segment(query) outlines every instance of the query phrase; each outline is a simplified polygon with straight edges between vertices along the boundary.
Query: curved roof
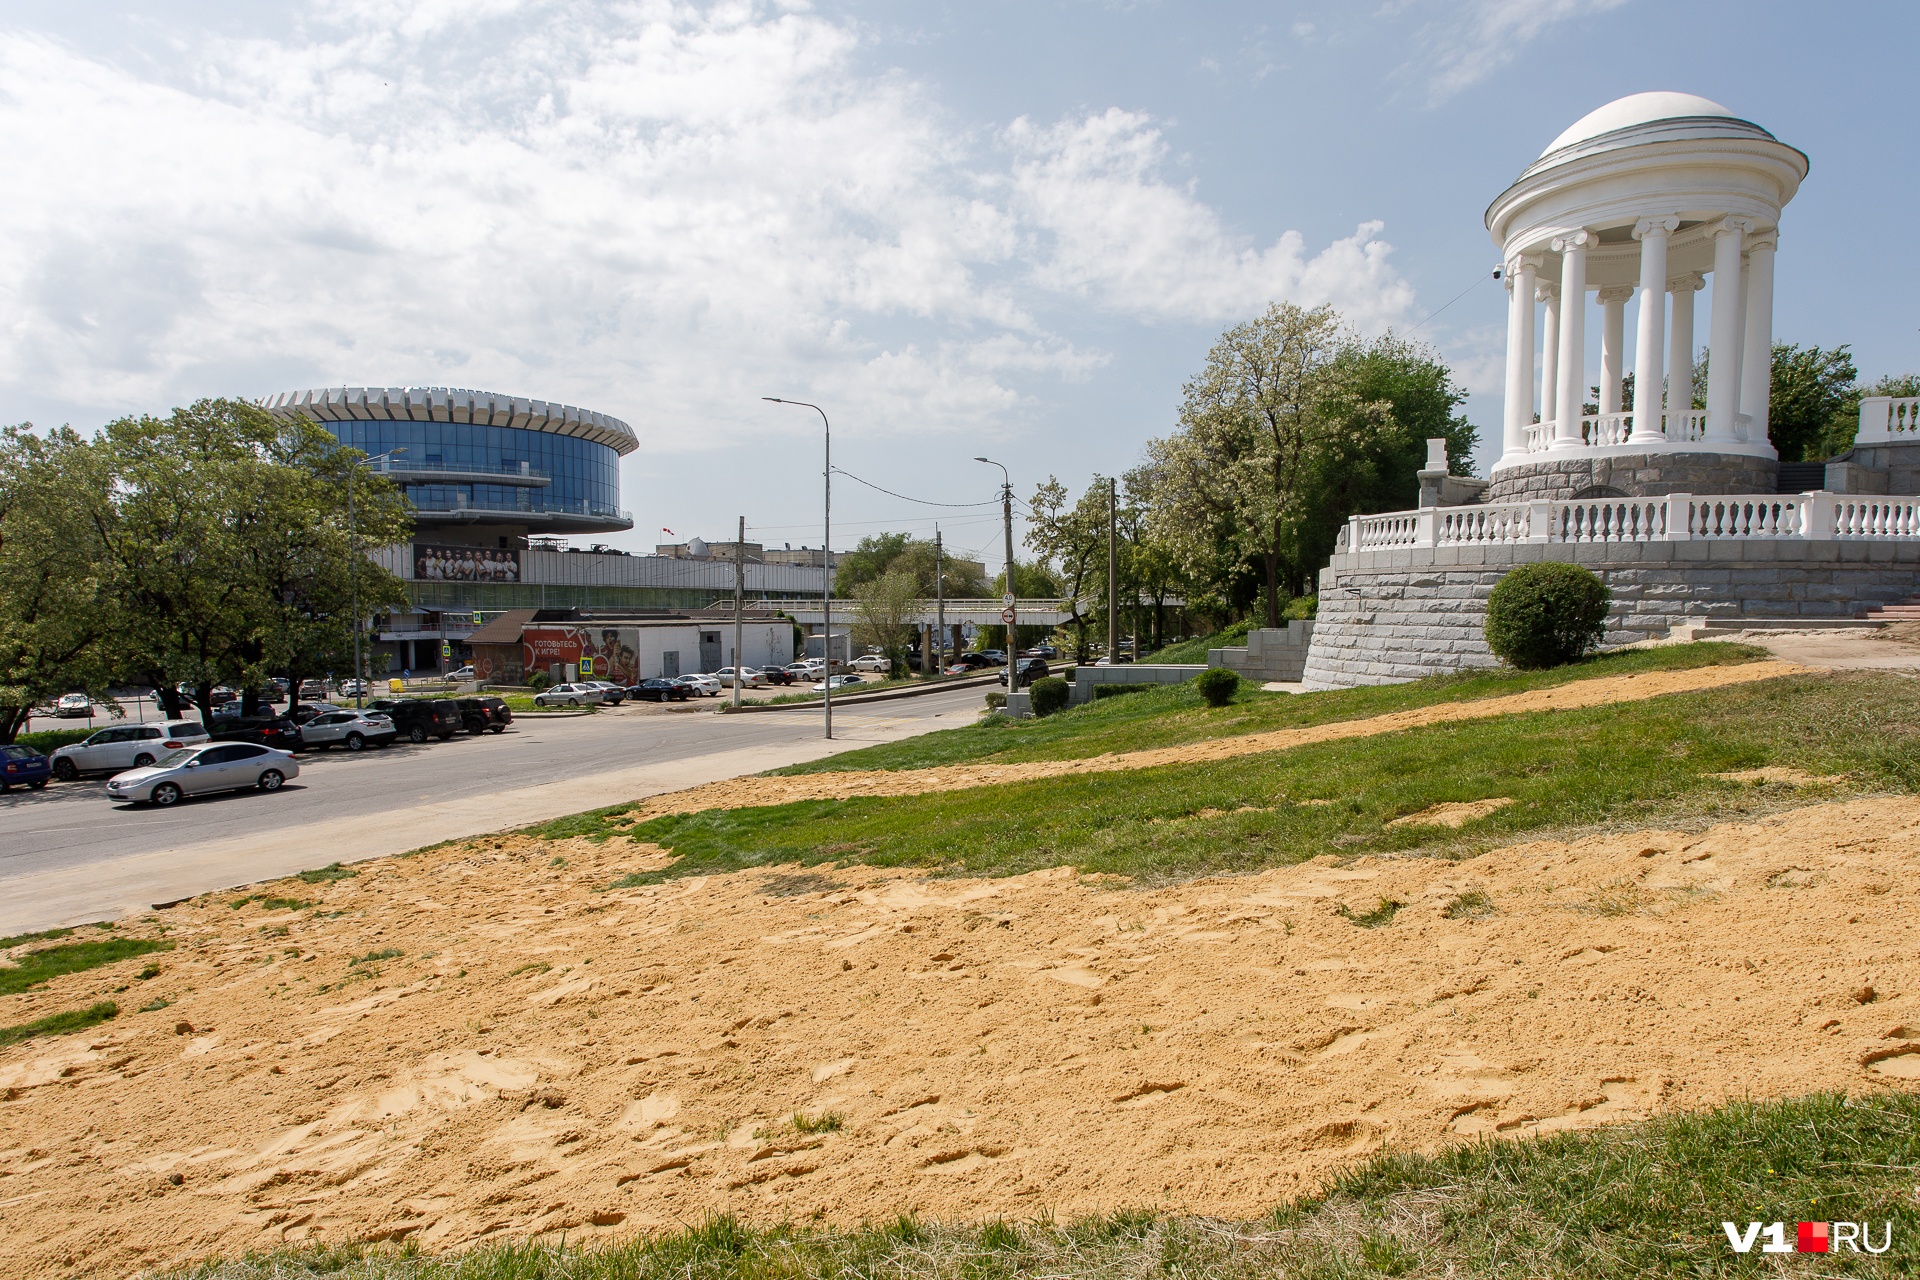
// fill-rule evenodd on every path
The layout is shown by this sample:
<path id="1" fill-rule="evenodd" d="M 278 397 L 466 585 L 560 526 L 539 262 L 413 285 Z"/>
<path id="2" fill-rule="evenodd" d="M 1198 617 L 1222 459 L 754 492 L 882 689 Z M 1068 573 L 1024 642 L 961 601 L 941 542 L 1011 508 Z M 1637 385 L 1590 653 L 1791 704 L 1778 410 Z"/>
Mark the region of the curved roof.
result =
<path id="1" fill-rule="evenodd" d="M 1680 92 L 1656 91 L 1634 94 L 1614 100 L 1582 117 L 1553 140 L 1541 153 L 1543 157 L 1563 148 L 1623 129 L 1665 120 L 1706 117 L 1738 119 L 1730 110 L 1705 98 Z"/>
<path id="2" fill-rule="evenodd" d="M 443 387 L 331 387 L 279 393 L 258 402 L 270 412 L 282 415 L 302 413 L 322 421 L 375 420 L 466 423 L 487 426 L 508 426 L 589 440 L 612 448 L 623 455 L 638 449 L 637 436 L 625 421 L 574 406 L 466 389 Z"/>

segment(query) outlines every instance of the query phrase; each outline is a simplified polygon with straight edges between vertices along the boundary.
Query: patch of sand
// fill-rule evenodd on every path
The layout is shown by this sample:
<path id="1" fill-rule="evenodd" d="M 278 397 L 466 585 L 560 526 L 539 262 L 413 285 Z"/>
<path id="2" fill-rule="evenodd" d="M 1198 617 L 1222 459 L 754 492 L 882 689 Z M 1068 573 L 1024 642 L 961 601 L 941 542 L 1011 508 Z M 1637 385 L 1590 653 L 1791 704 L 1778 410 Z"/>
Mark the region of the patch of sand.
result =
<path id="1" fill-rule="evenodd" d="M 1534 712 L 1578 709 L 1761 681 L 1813 670 L 1790 662 L 1771 661 L 1591 679 L 1547 689 L 1464 702 L 1452 702 L 1363 719 L 1214 739 L 1178 746 L 1070 760 L 991 765 L 960 765 L 901 771 L 850 771 L 779 777 L 741 777 L 653 797 L 632 811 L 631 821 L 711 809 L 767 806 L 813 799 L 914 795 L 1068 776 L 1207 762 L 1278 751 L 1309 744 L 1396 732 L 1428 725 Z"/>
<path id="2" fill-rule="evenodd" d="M 500 837 L 377 863 L 334 885 L 281 887 L 318 904 L 305 914 L 199 900 L 163 914 L 179 944 L 148 983 L 132 977 L 146 957 L 0 1000 L 0 1025 L 112 995 L 128 1012 L 93 1032 L 0 1049 L 0 1255 L 17 1276 L 110 1275 L 306 1239 L 409 1239 L 436 1250 L 497 1236 L 564 1231 L 576 1241 L 697 1221 L 707 1211 L 849 1223 L 910 1209 L 942 1217 L 1028 1216 L 1147 1205 L 1250 1216 L 1386 1145 L 1428 1148 L 1472 1135 L 1549 1133 L 1748 1096 L 1912 1086 L 1920 1077 L 1920 797 L 1816 805 L 1695 835 L 1655 831 L 1509 846 L 1462 864 L 1415 858 L 1338 859 L 1148 891 L 1081 882 L 1068 870 L 998 880 L 927 880 L 855 866 L 806 870 L 827 879 L 800 893 L 791 868 L 602 891 L 636 856 L 626 845 Z M 1405 904 L 1391 924 L 1366 930 L 1341 917 L 1386 897 Z M 843 1115 L 838 1132 L 800 1133 L 789 1116 Z M 1447 911 L 1471 892 L 1476 912 Z"/>
<path id="3" fill-rule="evenodd" d="M 1723 781 L 1743 783 L 1774 783 L 1797 787 L 1827 785 L 1845 782 L 1844 776 L 1832 775 L 1815 775 L 1792 767 L 1770 766 L 1752 769 L 1717 773 L 1708 776 Z"/>
<path id="4" fill-rule="evenodd" d="M 1486 816 L 1514 803 L 1511 797 L 1500 797 L 1468 802 L 1453 802 L 1436 804 L 1426 809 L 1385 823 L 1389 827 L 1424 825 L 1434 825 L 1457 829 L 1469 822 Z"/>

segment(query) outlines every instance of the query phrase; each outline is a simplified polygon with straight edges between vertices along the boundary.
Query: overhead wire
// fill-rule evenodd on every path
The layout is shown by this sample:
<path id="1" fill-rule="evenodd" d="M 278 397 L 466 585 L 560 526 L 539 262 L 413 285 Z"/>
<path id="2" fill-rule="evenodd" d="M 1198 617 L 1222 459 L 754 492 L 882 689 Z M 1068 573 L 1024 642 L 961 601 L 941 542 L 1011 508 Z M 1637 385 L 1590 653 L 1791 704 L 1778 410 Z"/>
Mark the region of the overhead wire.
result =
<path id="1" fill-rule="evenodd" d="M 1484 274 L 1440 308 L 1432 312 L 1426 317 L 1406 331 L 1410 335 L 1423 327 L 1470 293 L 1487 279 L 1501 279 L 1501 269 L 1496 268 L 1491 275 Z"/>
<path id="2" fill-rule="evenodd" d="M 997 499 L 982 502 L 964 503 L 939 502 L 914 498 L 890 490 L 866 480 L 842 468 L 835 466 L 833 471 L 867 487 L 887 495 L 918 505 L 948 508 L 976 508 L 994 505 Z"/>

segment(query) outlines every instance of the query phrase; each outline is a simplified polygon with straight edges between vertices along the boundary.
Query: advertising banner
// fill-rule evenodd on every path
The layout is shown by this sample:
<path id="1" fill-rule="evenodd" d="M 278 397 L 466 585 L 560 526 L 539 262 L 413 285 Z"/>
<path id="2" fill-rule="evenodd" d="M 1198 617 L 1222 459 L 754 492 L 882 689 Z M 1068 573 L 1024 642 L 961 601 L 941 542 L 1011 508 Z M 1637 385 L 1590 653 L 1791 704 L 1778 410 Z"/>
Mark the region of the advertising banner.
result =
<path id="1" fill-rule="evenodd" d="M 555 664 L 577 666 L 580 678 L 607 680 L 626 685 L 639 683 L 637 628 L 609 626 L 549 626 L 527 628 L 522 632 L 523 666 L 526 671 L 548 671 Z"/>
<path id="2" fill-rule="evenodd" d="M 521 578 L 520 552 L 509 549 L 441 546 L 416 542 L 412 547 L 414 578 L 421 581 L 488 582 L 518 583 Z"/>

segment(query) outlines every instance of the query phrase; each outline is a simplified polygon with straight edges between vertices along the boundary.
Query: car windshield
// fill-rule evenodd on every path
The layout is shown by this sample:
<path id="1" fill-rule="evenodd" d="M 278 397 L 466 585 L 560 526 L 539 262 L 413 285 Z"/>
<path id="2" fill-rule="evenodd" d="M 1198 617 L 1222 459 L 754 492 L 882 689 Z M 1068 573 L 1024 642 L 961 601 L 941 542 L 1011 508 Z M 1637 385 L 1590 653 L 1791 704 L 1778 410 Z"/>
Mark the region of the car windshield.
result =
<path id="1" fill-rule="evenodd" d="M 167 768 L 177 767 L 196 756 L 196 749 L 188 748 L 181 748 L 169 752 L 158 760 L 156 767 Z"/>

